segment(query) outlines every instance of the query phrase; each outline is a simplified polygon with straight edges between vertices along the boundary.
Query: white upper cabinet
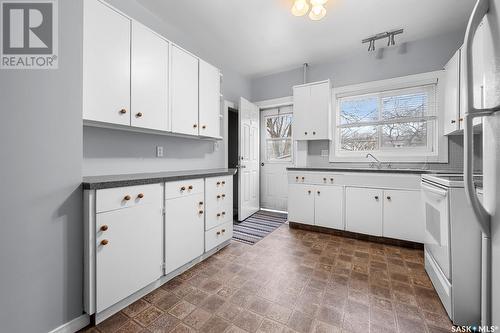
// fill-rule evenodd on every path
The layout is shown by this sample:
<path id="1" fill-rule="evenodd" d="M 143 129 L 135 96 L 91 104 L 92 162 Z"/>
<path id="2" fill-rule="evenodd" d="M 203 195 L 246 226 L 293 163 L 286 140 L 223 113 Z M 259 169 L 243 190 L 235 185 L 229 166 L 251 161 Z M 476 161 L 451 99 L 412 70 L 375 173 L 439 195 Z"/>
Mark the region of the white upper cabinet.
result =
<path id="1" fill-rule="evenodd" d="M 444 117 L 444 134 L 447 135 L 459 130 L 460 106 L 460 77 L 461 49 L 459 49 L 453 56 L 445 66 L 445 79 L 444 86 L 445 84 Z"/>
<path id="2" fill-rule="evenodd" d="M 294 105 L 293 109 L 294 117 L 294 140 L 328 140 L 330 137 L 329 132 L 329 128 L 331 113 L 331 89 L 330 80 L 297 86 L 293 87 L 293 93 Z"/>
<path id="3" fill-rule="evenodd" d="M 217 138 L 221 137 L 220 130 L 220 73 L 219 69 L 200 59 L 199 66 L 199 135 L 204 136 Z"/>
<path id="4" fill-rule="evenodd" d="M 132 25 L 131 64 L 131 126 L 167 131 L 170 130 L 168 111 L 168 71 L 169 43 L 158 35 L 139 23 L 133 21 Z"/>
<path id="5" fill-rule="evenodd" d="M 198 89 L 199 69 L 198 58 L 183 50 L 174 45 L 171 49 L 171 109 L 172 131 L 176 133 L 192 135 L 199 135 L 198 103 Z"/>
<path id="6" fill-rule="evenodd" d="M 84 31 L 83 62 L 84 66 L 83 75 L 83 119 L 123 125 L 130 125 L 130 30 L 131 20 L 97 0 L 85 0 L 84 5 Z"/>

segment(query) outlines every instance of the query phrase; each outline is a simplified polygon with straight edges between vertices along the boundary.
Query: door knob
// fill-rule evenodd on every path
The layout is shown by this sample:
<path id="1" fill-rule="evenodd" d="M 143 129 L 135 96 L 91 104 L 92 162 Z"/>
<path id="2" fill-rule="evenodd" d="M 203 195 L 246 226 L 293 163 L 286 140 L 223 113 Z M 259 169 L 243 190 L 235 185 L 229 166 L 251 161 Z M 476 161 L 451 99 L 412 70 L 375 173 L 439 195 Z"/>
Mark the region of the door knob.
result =
<path id="1" fill-rule="evenodd" d="M 264 166 L 264 163 L 262 161 L 261 166 Z"/>

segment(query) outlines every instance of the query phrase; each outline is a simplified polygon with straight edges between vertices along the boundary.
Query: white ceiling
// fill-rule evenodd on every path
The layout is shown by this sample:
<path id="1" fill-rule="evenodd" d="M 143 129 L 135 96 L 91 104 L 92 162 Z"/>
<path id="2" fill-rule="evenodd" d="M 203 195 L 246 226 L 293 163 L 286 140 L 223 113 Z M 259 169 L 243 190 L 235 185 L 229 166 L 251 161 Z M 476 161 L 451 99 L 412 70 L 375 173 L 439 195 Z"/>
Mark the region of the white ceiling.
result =
<path id="1" fill-rule="evenodd" d="M 361 39 L 377 33 L 398 28 L 405 28 L 404 34 L 396 37 L 396 43 L 412 41 L 460 29 L 464 29 L 475 0 L 329 0 L 327 4 L 327 15 L 323 20 L 315 22 L 305 17 L 293 17 L 290 12 L 292 0 L 136 0 L 142 5 L 159 17 L 189 35 L 193 42 L 219 62 L 245 75 L 253 76 L 267 74 L 300 66 L 304 62 L 324 62 L 333 57 L 367 49 L 367 45 L 361 45 Z M 381 40 L 378 45 L 382 47 L 386 40 Z"/>

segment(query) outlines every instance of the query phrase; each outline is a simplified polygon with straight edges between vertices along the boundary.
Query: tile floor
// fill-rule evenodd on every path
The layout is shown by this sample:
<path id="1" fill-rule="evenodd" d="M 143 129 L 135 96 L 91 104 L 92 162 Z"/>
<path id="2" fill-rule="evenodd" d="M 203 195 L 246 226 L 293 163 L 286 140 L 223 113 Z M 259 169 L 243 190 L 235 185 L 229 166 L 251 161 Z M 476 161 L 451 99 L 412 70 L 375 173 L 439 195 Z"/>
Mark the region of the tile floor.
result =
<path id="1" fill-rule="evenodd" d="M 419 333 L 451 332 L 451 324 L 424 270 L 422 251 L 383 245 L 313 232 L 291 229 L 285 224 L 254 246 L 234 242 L 214 256 L 192 268 L 97 326 L 82 331 L 87 333 L 136 332 L 260 332 L 383 332 Z"/>

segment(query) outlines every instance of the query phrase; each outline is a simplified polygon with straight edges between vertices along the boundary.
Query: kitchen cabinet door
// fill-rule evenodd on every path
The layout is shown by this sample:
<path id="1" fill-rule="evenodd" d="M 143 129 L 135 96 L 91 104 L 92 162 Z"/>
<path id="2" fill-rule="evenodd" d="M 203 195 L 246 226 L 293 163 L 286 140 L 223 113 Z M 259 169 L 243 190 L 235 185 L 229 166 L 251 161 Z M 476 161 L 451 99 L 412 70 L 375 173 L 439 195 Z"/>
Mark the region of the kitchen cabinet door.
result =
<path id="1" fill-rule="evenodd" d="M 198 128 L 199 124 L 198 117 L 198 83 L 199 77 L 198 58 L 181 49 L 176 46 L 172 46 L 171 51 L 171 80 L 170 84 L 171 92 L 171 122 L 172 132 L 182 134 L 195 135 L 199 134 Z"/>
<path id="2" fill-rule="evenodd" d="M 460 128 L 459 122 L 460 114 L 460 79 L 461 49 L 459 49 L 453 56 L 445 66 L 444 84 L 445 88 L 444 107 L 444 134 L 447 135 L 459 130 Z"/>
<path id="3" fill-rule="evenodd" d="M 317 186 L 315 190 L 315 225 L 342 230 L 344 230 L 343 209 L 343 201 L 344 191 L 342 186 Z"/>
<path id="4" fill-rule="evenodd" d="M 204 61 L 200 60 L 199 65 L 199 126 L 199 134 L 202 136 L 217 138 L 221 138 L 220 127 L 220 102 L 221 98 L 220 93 L 220 73 L 219 69 L 209 64 Z"/>
<path id="5" fill-rule="evenodd" d="M 126 17 L 115 11 L 98 0 L 85 0 L 84 5 L 84 32 L 83 55 L 83 119 L 123 125 L 130 125 L 130 32 L 131 21 Z"/>
<path id="6" fill-rule="evenodd" d="M 289 221 L 299 223 L 313 225 L 314 223 L 314 187 L 312 186 L 297 184 L 289 184 L 288 201 L 288 217 Z"/>
<path id="7" fill-rule="evenodd" d="M 139 290 L 158 279 L 162 274 L 163 253 L 162 244 L 162 227 L 163 219 L 161 205 L 161 200 L 156 204 L 149 204 L 97 214 L 96 221 L 96 282 L 97 312 L 102 311 Z"/>
<path id="8" fill-rule="evenodd" d="M 131 125 L 137 127 L 166 131 L 170 130 L 168 115 L 168 61 L 169 43 L 158 35 L 139 23 L 133 22 L 132 26 L 131 63 Z"/>
<path id="9" fill-rule="evenodd" d="M 294 87 L 293 91 L 294 107 L 293 105 L 294 123 L 293 121 L 294 131 L 293 136 L 294 140 L 325 140 L 329 139 L 330 114 L 331 104 L 331 96 L 330 81 L 314 83 Z"/>
<path id="10" fill-rule="evenodd" d="M 202 193 L 171 199 L 165 201 L 165 250 L 166 274 L 167 274 L 181 267 L 204 253 L 204 238 L 205 234 L 204 217 L 204 206 L 199 204 L 205 200 L 203 192 Z"/>
<path id="11" fill-rule="evenodd" d="M 421 195 L 420 191 L 392 190 L 384 190 L 383 231 L 383 237 L 406 240 L 422 243 L 424 242 L 425 222 L 421 202 Z"/>
<path id="12" fill-rule="evenodd" d="M 377 236 L 382 236 L 382 199 L 383 191 L 378 189 L 347 187 L 345 196 L 346 204 L 346 230 L 359 233 Z"/>

